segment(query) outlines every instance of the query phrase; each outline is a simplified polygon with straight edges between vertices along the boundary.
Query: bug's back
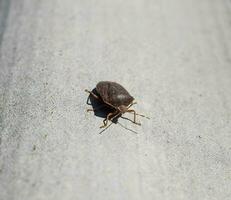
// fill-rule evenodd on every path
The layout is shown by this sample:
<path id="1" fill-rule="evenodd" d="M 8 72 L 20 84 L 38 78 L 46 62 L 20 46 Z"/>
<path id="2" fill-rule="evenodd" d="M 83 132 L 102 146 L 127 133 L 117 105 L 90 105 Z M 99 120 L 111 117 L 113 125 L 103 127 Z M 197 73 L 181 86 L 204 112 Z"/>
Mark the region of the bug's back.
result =
<path id="1" fill-rule="evenodd" d="M 128 92 L 124 87 L 117 83 L 108 81 L 101 81 L 96 85 L 96 89 L 99 94 L 105 103 L 108 103 L 115 107 L 122 106 L 120 105 L 128 106 L 134 99 Z"/>

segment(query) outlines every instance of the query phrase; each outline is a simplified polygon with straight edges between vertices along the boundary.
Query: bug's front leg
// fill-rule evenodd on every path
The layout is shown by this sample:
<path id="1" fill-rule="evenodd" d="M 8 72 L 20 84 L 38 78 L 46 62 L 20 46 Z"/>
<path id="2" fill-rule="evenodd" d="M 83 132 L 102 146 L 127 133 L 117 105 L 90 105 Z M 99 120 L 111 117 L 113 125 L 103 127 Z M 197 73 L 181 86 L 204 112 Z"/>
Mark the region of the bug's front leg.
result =
<path id="1" fill-rule="evenodd" d="M 105 124 L 103 125 L 99 128 L 103 128 L 107 127 L 108 122 L 111 116 L 117 114 L 117 111 L 114 112 L 110 113 L 109 113 L 106 118 L 106 120 L 105 118 L 103 122 Z"/>
<path id="2" fill-rule="evenodd" d="M 135 110 L 128 110 L 127 112 L 135 113 L 134 114 L 134 119 L 133 123 L 138 124 L 136 125 L 141 125 L 141 123 L 138 123 L 136 120 L 136 116 L 137 114 Z"/>

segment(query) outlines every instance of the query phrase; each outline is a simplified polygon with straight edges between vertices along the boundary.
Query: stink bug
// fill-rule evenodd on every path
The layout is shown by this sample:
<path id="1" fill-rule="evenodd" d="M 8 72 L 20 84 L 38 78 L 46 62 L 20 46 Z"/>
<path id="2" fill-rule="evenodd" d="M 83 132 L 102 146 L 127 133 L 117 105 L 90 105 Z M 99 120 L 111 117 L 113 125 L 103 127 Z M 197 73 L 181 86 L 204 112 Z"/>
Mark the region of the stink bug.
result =
<path id="1" fill-rule="evenodd" d="M 129 113 L 133 113 L 134 114 L 134 118 L 133 123 L 137 124 L 138 125 L 142 125 L 136 121 L 136 116 L 138 115 L 144 117 L 146 116 L 139 114 L 137 114 L 135 110 L 131 109 L 128 109 L 137 102 L 134 102 L 134 99 L 123 86 L 115 82 L 107 81 L 100 81 L 96 86 L 96 90 L 99 95 L 94 94 L 92 91 L 86 90 L 85 91 L 89 93 L 91 95 L 96 99 L 100 100 L 108 106 L 112 108 L 113 108 L 114 111 L 109 113 L 106 118 L 103 122 L 103 125 L 99 128 L 103 128 L 107 127 L 108 121 L 111 120 L 111 121 L 120 115 L 121 115 L 127 112 Z M 96 111 L 93 109 L 89 109 L 86 111 Z"/>

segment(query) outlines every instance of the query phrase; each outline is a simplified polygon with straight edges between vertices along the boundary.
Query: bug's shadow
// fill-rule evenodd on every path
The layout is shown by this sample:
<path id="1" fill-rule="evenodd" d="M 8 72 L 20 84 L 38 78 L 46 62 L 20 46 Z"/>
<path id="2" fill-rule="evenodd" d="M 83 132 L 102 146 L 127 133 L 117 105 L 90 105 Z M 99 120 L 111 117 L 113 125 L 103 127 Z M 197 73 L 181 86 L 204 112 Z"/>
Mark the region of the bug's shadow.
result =
<path id="1" fill-rule="evenodd" d="M 97 99 L 90 94 L 89 95 L 87 99 L 87 104 L 92 106 L 93 111 L 91 112 L 94 112 L 95 116 L 102 118 L 104 118 L 105 119 L 109 113 L 111 113 L 115 111 L 115 109 L 111 108 L 109 105 L 105 104 L 101 98 L 99 99 Z M 101 96 L 97 93 L 96 88 L 95 87 L 91 92 L 92 92 L 99 97 Z M 116 117 L 113 121 L 113 123 L 117 123 L 120 116 Z"/>
<path id="2" fill-rule="evenodd" d="M 95 116 L 106 119 L 107 115 L 115 111 L 115 109 L 111 108 L 109 105 L 105 104 L 98 93 L 97 92 L 95 87 L 91 92 L 98 96 L 100 99 L 97 99 L 90 94 L 89 95 L 87 99 L 87 105 L 91 105 L 93 110 L 95 111 L 93 111 L 95 115 Z M 128 118 L 124 117 L 121 114 L 111 121 L 116 124 L 118 124 L 117 123 L 124 128 L 136 134 L 138 133 L 134 131 L 133 130 L 126 127 L 120 123 L 118 122 L 118 118 L 120 118 L 120 117 L 129 121 L 134 122 Z M 100 134 L 103 132 L 113 124 L 109 124 L 106 128 L 101 131 Z"/>

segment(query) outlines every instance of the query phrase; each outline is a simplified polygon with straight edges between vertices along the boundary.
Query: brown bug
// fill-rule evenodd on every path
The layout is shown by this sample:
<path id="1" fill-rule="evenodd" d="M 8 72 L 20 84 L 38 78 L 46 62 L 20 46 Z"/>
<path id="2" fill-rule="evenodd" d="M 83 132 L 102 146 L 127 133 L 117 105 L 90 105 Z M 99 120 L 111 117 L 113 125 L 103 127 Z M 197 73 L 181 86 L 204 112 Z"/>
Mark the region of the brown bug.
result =
<path id="1" fill-rule="evenodd" d="M 109 113 L 106 118 L 103 122 L 104 124 L 99 128 L 103 128 L 107 126 L 109 120 L 113 121 L 115 118 L 127 112 L 132 113 L 134 114 L 134 118 L 133 123 L 137 124 L 138 125 L 142 125 L 136 121 L 136 116 L 138 115 L 144 117 L 146 116 L 139 114 L 137 114 L 135 110 L 131 109 L 128 109 L 133 105 L 137 103 L 132 101 L 134 101 L 134 99 L 123 86 L 115 82 L 107 81 L 100 81 L 96 86 L 96 91 L 98 92 L 99 96 L 88 90 L 84 90 L 87 92 L 95 98 L 102 101 L 110 107 L 114 109 L 114 112 Z M 94 109 L 89 109 L 86 111 L 94 111 Z"/>

